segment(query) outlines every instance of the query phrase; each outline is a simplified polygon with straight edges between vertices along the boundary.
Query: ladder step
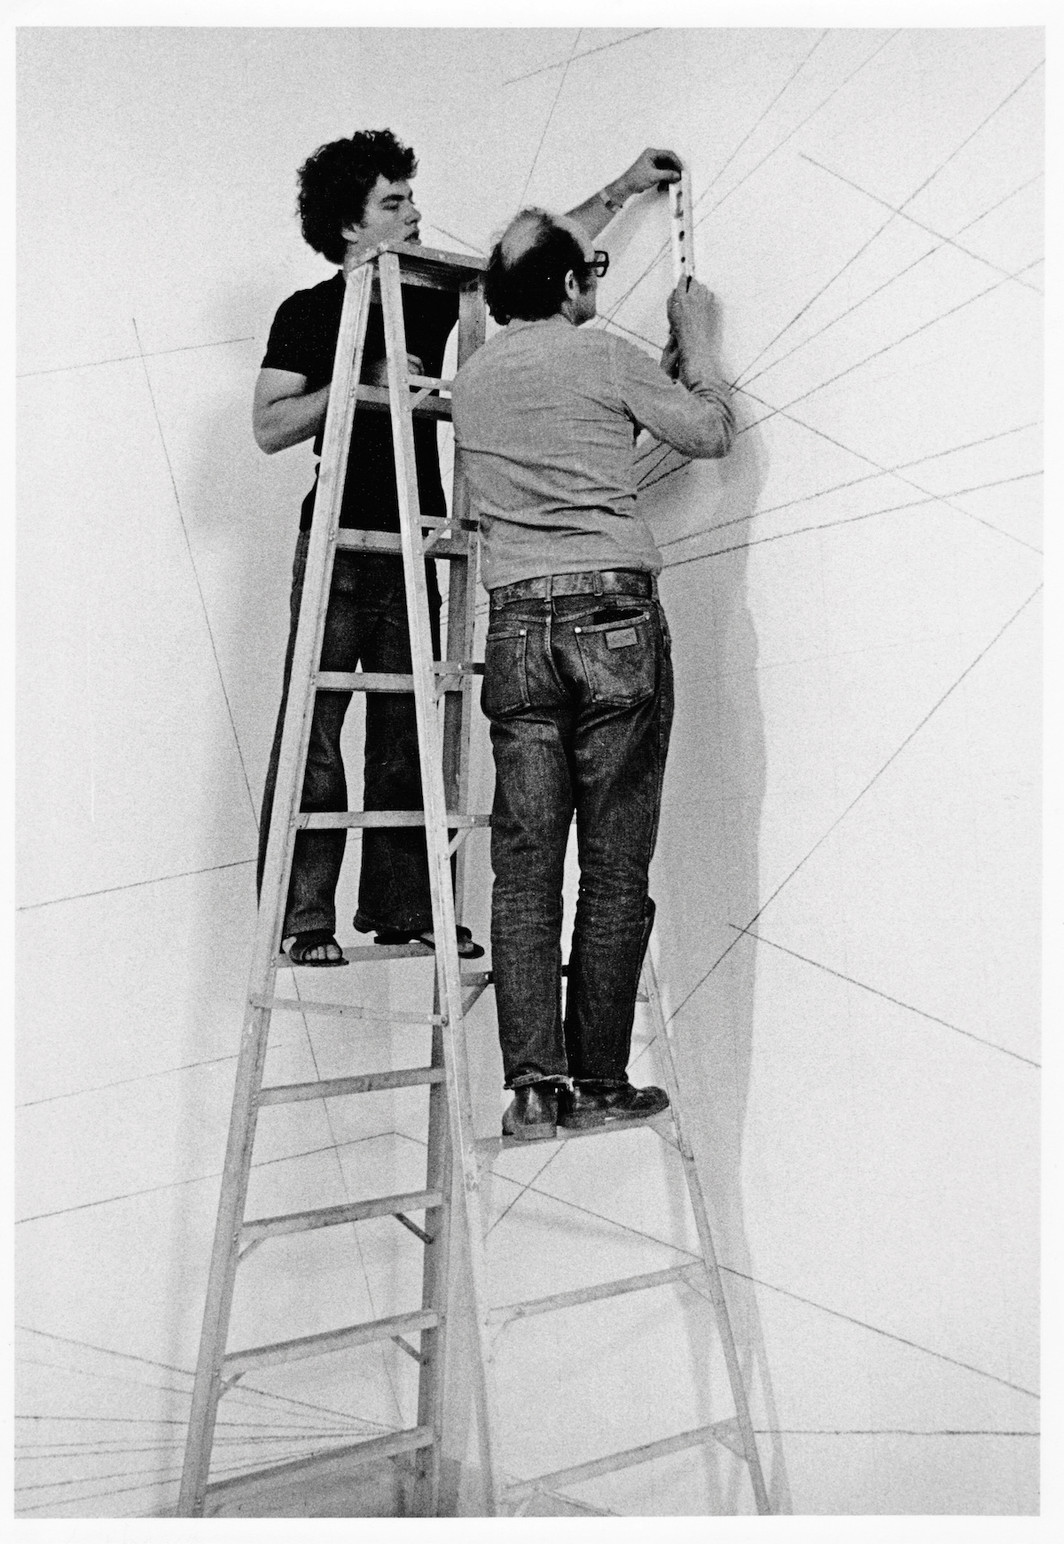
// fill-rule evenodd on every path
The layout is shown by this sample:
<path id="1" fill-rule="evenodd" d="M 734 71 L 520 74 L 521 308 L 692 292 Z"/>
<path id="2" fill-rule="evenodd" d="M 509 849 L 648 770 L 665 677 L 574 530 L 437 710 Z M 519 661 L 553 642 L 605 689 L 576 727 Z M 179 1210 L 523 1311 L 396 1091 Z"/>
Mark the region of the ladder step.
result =
<path id="1" fill-rule="evenodd" d="M 245 1221 L 240 1230 L 241 1242 L 246 1243 L 268 1237 L 309 1231 L 377 1217 L 437 1208 L 444 1202 L 441 1190 L 424 1190 L 405 1194 L 399 1194 L 289 1214 Z"/>
<path id="2" fill-rule="evenodd" d="M 369 963 L 380 964 L 402 958 L 419 958 L 434 957 L 434 949 L 420 942 L 401 945 L 366 945 L 343 948 L 340 952 L 349 963 Z M 321 1004 L 309 999 L 299 1007 L 308 1011 L 336 1011 L 338 1006 Z M 302 969 L 295 967 L 284 953 L 275 956 L 275 968 Z M 434 1022 L 429 1016 L 422 1017 L 418 1016 L 414 1022 Z"/>
<path id="3" fill-rule="evenodd" d="M 293 1478 L 300 1475 L 323 1477 L 330 1467 L 337 1466 L 344 1472 L 353 1467 L 384 1460 L 399 1454 L 432 1446 L 435 1439 L 431 1427 L 420 1426 L 336 1448 L 323 1449 L 302 1458 L 242 1474 L 229 1479 L 212 1482 L 206 1487 L 207 1511 L 212 1511 L 212 1502 L 220 1502 L 230 1495 L 263 1482 Z"/>
<path id="4" fill-rule="evenodd" d="M 369 1344 L 403 1334 L 413 1334 L 439 1326 L 441 1316 L 433 1310 L 422 1310 L 412 1313 L 394 1316 L 300 1338 L 231 1353 L 222 1358 L 223 1377 L 242 1374 L 253 1368 L 296 1361 L 359 1345 Z"/>
<path id="5" fill-rule="evenodd" d="M 386 1013 L 372 1013 L 357 1004 L 345 1004 L 311 999 L 289 998 L 271 995 L 254 995 L 249 1000 L 250 1006 L 254 1008 L 305 1013 L 314 1013 L 342 1018 L 347 1017 L 364 1022 L 391 1024 L 400 1023 L 429 1026 L 444 1024 L 444 1016 L 437 1014 L 417 1014 L 394 1011 Z M 291 965 L 286 956 L 278 956 L 278 965 Z M 423 946 L 419 946 L 419 953 L 424 952 Z"/>
<path id="6" fill-rule="evenodd" d="M 637 1117 L 612 1121 L 604 1125 L 583 1129 L 574 1129 L 558 1126 L 555 1141 L 569 1141 L 595 1137 L 609 1136 L 636 1129 L 652 1129 L 660 1136 L 671 1135 L 672 1121 L 670 1109 L 666 1109 L 655 1116 L 649 1117 Z M 528 1143 L 522 1139 L 505 1136 L 478 1139 L 475 1145 L 478 1151 L 486 1155 L 514 1147 L 527 1148 Z"/>
<path id="7" fill-rule="evenodd" d="M 693 1261 L 657 1271 L 609 1281 L 561 1293 L 501 1306 L 491 1310 L 488 1317 L 491 1324 L 505 1324 L 514 1320 L 591 1302 L 600 1301 L 638 1291 L 655 1288 L 678 1281 L 687 1281 L 693 1276 L 705 1276 L 705 1267 L 701 1261 Z"/>
<path id="8" fill-rule="evenodd" d="M 399 811 L 368 811 L 300 812 L 294 823 L 295 829 L 303 830 L 414 827 L 426 825 L 424 811 L 403 810 Z M 450 829 L 482 827 L 491 825 L 490 814 L 471 814 L 447 812 L 445 825 Z"/>
<path id="9" fill-rule="evenodd" d="M 318 691 L 370 692 L 405 693 L 414 691 L 413 674 L 373 672 L 317 672 L 312 681 Z M 483 663 L 434 662 L 434 672 L 439 678 L 434 685 L 437 693 L 463 691 L 462 677 L 483 674 Z"/>
<path id="10" fill-rule="evenodd" d="M 712 1425 L 695 1429 L 661 1440 L 618 1452 L 583 1464 L 541 1475 L 506 1487 L 506 1495 L 512 1499 L 538 1488 L 554 1489 L 595 1478 L 716 1440 L 723 1441 L 716 1428 Z"/>
<path id="11" fill-rule="evenodd" d="M 390 1070 L 290 1085 L 277 1085 L 261 1088 L 258 1101 L 261 1106 L 276 1105 L 325 1097 L 334 1097 L 439 1083 L 445 1080 L 443 1067 L 428 1067 Z"/>

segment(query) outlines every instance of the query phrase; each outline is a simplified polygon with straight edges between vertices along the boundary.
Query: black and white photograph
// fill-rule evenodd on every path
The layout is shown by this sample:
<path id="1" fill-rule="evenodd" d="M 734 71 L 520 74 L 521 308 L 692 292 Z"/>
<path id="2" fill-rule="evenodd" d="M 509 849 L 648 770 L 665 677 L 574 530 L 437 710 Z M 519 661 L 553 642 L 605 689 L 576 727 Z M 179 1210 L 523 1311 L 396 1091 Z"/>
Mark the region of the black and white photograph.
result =
<path id="1" fill-rule="evenodd" d="M 881 1539 L 1016 1538 L 1041 1517 L 1043 451 L 1046 28 L 1022 6 L 851 11 L 554 7 L 524 16 L 448 7 L 252 8 L 14 6 L 17 488 L 14 1518 L 59 1540 L 107 1520 L 132 1541 L 161 1519 L 193 1541 L 219 1521 L 261 1519 L 259 1538 L 314 1537 L 318 1520 L 466 1519 L 549 1518 L 566 1538 L 593 1519 L 668 1519 L 754 1541 L 764 1518 L 806 1519 L 810 1539 L 878 1518 Z"/>

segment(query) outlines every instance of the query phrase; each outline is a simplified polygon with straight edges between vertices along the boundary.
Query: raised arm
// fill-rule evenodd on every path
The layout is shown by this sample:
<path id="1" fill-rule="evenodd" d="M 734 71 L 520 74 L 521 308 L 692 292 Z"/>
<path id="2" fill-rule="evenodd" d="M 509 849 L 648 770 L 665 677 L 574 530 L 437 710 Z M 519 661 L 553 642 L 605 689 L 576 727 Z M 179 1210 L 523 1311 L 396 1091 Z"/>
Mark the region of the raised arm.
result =
<path id="1" fill-rule="evenodd" d="M 301 374 L 274 368 L 262 368 L 257 379 L 253 403 L 252 424 L 255 441 L 262 450 L 271 454 L 313 437 L 324 422 L 329 393 L 328 385 L 311 392 L 306 391 L 307 377 Z"/>
<path id="2" fill-rule="evenodd" d="M 590 238 L 594 239 L 620 210 L 628 199 L 651 188 L 678 181 L 682 171 L 682 164 L 678 156 L 670 150 L 647 147 L 624 173 L 569 212 L 569 217 L 578 223 Z"/>

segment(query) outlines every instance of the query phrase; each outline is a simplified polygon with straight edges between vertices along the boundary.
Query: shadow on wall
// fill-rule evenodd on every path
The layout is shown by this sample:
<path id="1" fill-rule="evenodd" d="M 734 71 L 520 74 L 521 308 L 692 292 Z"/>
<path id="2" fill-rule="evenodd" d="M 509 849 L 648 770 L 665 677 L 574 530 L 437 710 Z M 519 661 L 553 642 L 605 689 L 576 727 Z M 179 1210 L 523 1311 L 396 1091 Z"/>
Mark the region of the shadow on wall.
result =
<path id="1" fill-rule="evenodd" d="M 732 548 L 745 540 L 765 481 L 766 451 L 759 431 L 740 433 L 728 458 L 680 472 L 681 482 L 653 512 L 654 532 L 664 547 L 663 596 L 673 634 L 677 705 L 653 889 L 659 900 L 658 943 L 664 1011 L 673 1021 L 691 1139 L 701 1175 L 755 1428 L 779 1429 L 745 1233 L 742 1194 L 742 1139 L 752 1060 L 756 951 L 734 929 L 747 925 L 760 909 L 759 835 L 766 781 L 765 739 L 757 673 L 758 637 L 747 599 L 747 552 L 741 548 L 719 558 L 683 563 L 684 546 L 669 546 L 673 534 L 728 526 L 717 545 Z M 790 1511 L 790 1491 L 779 1437 L 773 1439 L 771 1459 L 762 1436 L 759 1446 L 774 1511 Z M 739 428 L 750 421 L 738 408 Z M 741 1485 L 742 1466 L 733 1472 Z"/>

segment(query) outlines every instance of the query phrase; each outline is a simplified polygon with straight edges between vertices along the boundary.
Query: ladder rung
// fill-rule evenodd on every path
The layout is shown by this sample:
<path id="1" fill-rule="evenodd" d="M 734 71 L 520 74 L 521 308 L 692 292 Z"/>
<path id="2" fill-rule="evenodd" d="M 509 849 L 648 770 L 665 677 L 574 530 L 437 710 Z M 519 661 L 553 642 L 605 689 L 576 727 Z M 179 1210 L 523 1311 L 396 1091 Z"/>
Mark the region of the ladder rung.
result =
<path id="1" fill-rule="evenodd" d="M 609 1281 L 561 1293 L 501 1306 L 491 1310 L 488 1316 L 490 1324 L 503 1324 L 518 1319 L 662 1286 L 677 1281 L 686 1281 L 693 1274 L 705 1275 L 705 1267 L 701 1261 L 694 1261 L 653 1272 Z"/>
<path id="2" fill-rule="evenodd" d="M 253 1471 L 209 1484 L 205 1490 L 209 1508 L 212 1501 L 265 1481 L 292 1477 L 322 1470 L 338 1463 L 345 1472 L 348 1468 L 387 1459 L 402 1453 L 432 1446 L 435 1439 L 431 1427 L 420 1426 L 336 1448 L 324 1449 L 299 1459 Z"/>
<path id="3" fill-rule="evenodd" d="M 249 1242 L 261 1238 L 310 1231 L 375 1217 L 393 1215 L 400 1212 L 428 1210 L 441 1206 L 444 1194 L 438 1190 L 425 1190 L 416 1192 L 381 1197 L 324 1208 L 245 1221 L 240 1230 L 241 1242 Z"/>
<path id="4" fill-rule="evenodd" d="M 385 963 L 401 958 L 421 958 L 434 956 L 434 949 L 420 942 L 400 945 L 368 945 L 348 947 L 340 950 L 344 958 L 350 963 Z M 275 957 L 275 968 L 300 969 L 283 953 Z M 311 1011 L 330 1011 L 324 1006 L 309 1000 L 299 1006 Z M 423 1019 L 419 1017 L 414 1022 L 432 1022 L 427 1016 Z"/>
<path id="5" fill-rule="evenodd" d="M 541 1487 L 553 1489 L 591 1479 L 715 1440 L 720 1440 L 714 1427 L 706 1426 L 638 1447 L 621 1451 L 587 1463 L 556 1471 L 508 1486 L 505 1491 L 510 1498 Z"/>
<path id="6" fill-rule="evenodd" d="M 315 690 L 322 691 L 412 693 L 414 689 L 414 678 L 412 674 L 373 672 L 317 672 L 313 679 Z M 483 667 L 456 665 L 442 668 L 437 662 L 434 670 L 438 678 L 435 684 L 436 693 L 463 691 L 462 677 L 482 673 Z"/>
<path id="7" fill-rule="evenodd" d="M 410 406 L 410 410 L 415 417 L 429 417 L 437 420 L 450 421 L 452 414 L 450 398 L 427 397 Z M 388 410 L 390 403 L 389 388 L 361 385 L 356 388 L 354 394 L 355 400 L 364 406 L 374 410 Z"/>
<path id="8" fill-rule="evenodd" d="M 223 1375 L 248 1372 L 251 1368 L 292 1362 L 358 1345 L 368 1344 L 402 1334 L 411 1334 L 437 1327 L 441 1316 L 431 1309 L 368 1322 L 340 1329 L 236 1352 L 225 1356 L 222 1363 Z"/>
<path id="9" fill-rule="evenodd" d="M 304 830 L 415 827 L 426 825 L 424 811 L 383 811 L 300 812 L 294 823 L 295 828 Z M 489 814 L 471 814 L 448 812 L 446 816 L 446 827 L 450 829 L 490 826 L 491 818 Z"/>
<path id="10" fill-rule="evenodd" d="M 401 537 L 396 533 L 342 528 L 337 532 L 336 546 L 345 550 L 401 553 L 402 548 Z M 433 537 L 431 547 L 426 555 L 434 558 L 445 558 L 467 560 L 471 554 L 468 541 L 451 536 Z M 468 530 L 469 522 L 462 521 L 463 528 Z"/>
<path id="11" fill-rule="evenodd" d="M 260 1090 L 259 1105 L 275 1105 L 301 1101 L 322 1097 L 335 1097 L 438 1083 L 444 1081 L 445 1073 L 441 1067 L 427 1067 L 390 1070 L 298 1084 L 269 1086 Z"/>
<path id="12" fill-rule="evenodd" d="M 358 1004 L 344 1004 L 313 999 L 287 998 L 270 995 L 255 995 L 248 1000 L 252 1008 L 305 1013 L 315 1013 L 329 1016 L 354 1018 L 364 1022 L 382 1023 L 386 1024 L 399 1023 L 430 1026 L 443 1024 L 445 1020 L 442 1014 L 417 1014 L 394 1011 L 386 1013 L 371 1013 Z M 291 967 L 291 961 L 281 954 L 276 963 Z"/>

